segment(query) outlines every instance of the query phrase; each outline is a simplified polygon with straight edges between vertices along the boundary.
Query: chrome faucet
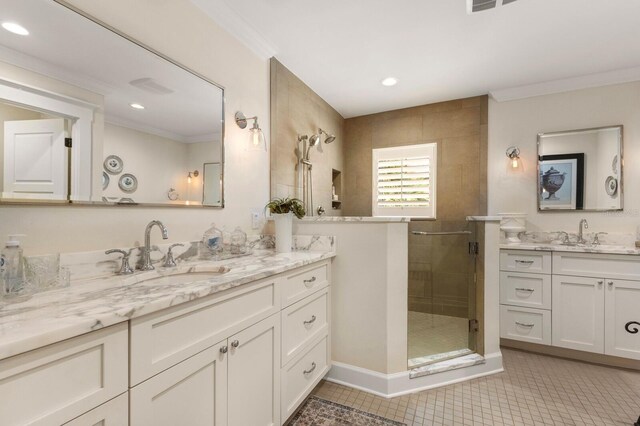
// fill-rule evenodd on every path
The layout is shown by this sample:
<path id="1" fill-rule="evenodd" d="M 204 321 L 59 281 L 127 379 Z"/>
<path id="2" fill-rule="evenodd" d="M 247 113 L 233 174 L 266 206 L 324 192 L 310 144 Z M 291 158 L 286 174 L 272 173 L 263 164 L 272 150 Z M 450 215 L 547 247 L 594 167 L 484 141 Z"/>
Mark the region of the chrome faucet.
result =
<path id="1" fill-rule="evenodd" d="M 151 251 L 150 234 L 151 230 L 154 226 L 158 226 L 161 231 L 163 239 L 168 239 L 168 231 L 166 227 L 158 220 L 154 220 L 147 225 L 145 229 L 145 245 L 143 249 L 142 256 L 142 265 L 139 269 L 146 271 L 155 269 L 152 264 L 150 255 Z"/>
<path id="2" fill-rule="evenodd" d="M 580 244 L 585 244 L 586 240 L 584 239 L 583 234 L 584 229 L 588 229 L 589 228 L 588 223 L 586 219 L 581 219 L 579 226 L 578 239 L 577 243 Z"/>

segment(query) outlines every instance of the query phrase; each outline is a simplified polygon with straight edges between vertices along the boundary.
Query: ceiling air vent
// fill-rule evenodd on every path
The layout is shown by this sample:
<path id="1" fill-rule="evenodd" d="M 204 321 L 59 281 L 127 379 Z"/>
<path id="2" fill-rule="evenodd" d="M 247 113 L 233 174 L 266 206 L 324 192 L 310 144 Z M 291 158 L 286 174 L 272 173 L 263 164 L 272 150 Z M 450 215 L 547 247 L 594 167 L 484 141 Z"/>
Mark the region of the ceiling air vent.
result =
<path id="1" fill-rule="evenodd" d="M 469 0 L 471 4 L 470 3 L 470 8 L 471 12 L 477 12 L 481 11 L 495 8 L 497 3 L 497 0 Z"/>
<path id="2" fill-rule="evenodd" d="M 493 9 L 500 5 L 506 5 L 514 2 L 517 0 L 467 0 L 468 12 L 473 13 L 491 9 Z"/>

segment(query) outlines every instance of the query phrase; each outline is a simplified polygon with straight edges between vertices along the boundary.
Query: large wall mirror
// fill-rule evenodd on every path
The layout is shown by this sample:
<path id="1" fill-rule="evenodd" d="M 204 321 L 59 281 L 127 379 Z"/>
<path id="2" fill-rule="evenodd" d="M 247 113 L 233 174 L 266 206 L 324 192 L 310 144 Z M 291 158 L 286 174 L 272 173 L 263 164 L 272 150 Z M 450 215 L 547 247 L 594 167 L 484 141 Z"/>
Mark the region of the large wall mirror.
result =
<path id="1" fill-rule="evenodd" d="M 0 30 L 0 186 L 2 203 L 20 203 L 27 202 L 58 203 L 137 204 L 222 207 L 224 203 L 224 153 L 224 90 L 214 83 L 122 35 L 76 12 L 62 2 L 51 0 L 1 0 L 0 21 L 20 25 Z"/>
<path id="2" fill-rule="evenodd" d="M 623 126 L 618 126 L 548 133 L 538 134 L 538 207 L 540 211 L 559 210 L 606 211 L 623 210 Z"/>

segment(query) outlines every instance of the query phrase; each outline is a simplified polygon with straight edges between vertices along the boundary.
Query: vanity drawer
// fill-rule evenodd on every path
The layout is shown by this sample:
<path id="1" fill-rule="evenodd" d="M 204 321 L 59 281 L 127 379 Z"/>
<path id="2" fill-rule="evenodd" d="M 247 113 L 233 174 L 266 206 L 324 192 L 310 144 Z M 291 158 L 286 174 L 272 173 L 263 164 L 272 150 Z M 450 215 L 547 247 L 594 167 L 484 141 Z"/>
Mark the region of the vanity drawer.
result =
<path id="1" fill-rule="evenodd" d="M 128 393 L 125 393 L 109 401 L 71 421 L 63 425 L 65 426 L 128 426 L 129 422 L 129 402 Z"/>
<path id="2" fill-rule="evenodd" d="M 551 311 L 545 310 L 501 305 L 500 320 L 500 332 L 501 338 L 511 339 L 540 344 L 551 345 Z"/>
<path id="3" fill-rule="evenodd" d="M 310 341 L 319 336 L 328 333 L 329 301 L 329 289 L 327 288 L 315 294 L 306 298 L 287 308 L 282 311 L 282 366 L 285 366 L 293 358 L 298 354 L 303 351 Z"/>
<path id="4" fill-rule="evenodd" d="M 278 280 L 271 279 L 222 292 L 205 299 L 181 305 L 131 320 L 131 387 L 207 348 L 235 333 L 281 310 Z"/>
<path id="5" fill-rule="evenodd" d="M 301 271 L 297 271 L 293 274 L 286 276 L 283 281 L 282 296 L 282 306 L 286 307 L 329 285 L 330 267 L 328 262 L 317 264 Z"/>
<path id="6" fill-rule="evenodd" d="M 640 280 L 640 257 L 635 255 L 603 254 L 583 253 L 555 252 L 553 256 L 553 274 L 599 278 L 604 278 L 630 280 Z"/>
<path id="7" fill-rule="evenodd" d="M 127 369 L 128 365 L 128 347 L 127 324 L 123 323 L 0 361 L 0 422 L 3 426 L 20 425 L 60 425 L 73 419 L 107 401 L 127 391 L 128 385 Z"/>
<path id="8" fill-rule="evenodd" d="M 330 367 L 329 356 L 330 352 L 329 347 L 329 336 L 325 336 L 311 346 L 308 351 L 299 356 L 286 368 L 282 370 L 281 383 L 282 408 L 281 406 L 282 419 L 286 419 L 294 413 L 307 396 L 327 372 Z"/>
<path id="9" fill-rule="evenodd" d="M 500 273 L 500 303 L 502 304 L 542 309 L 551 309 L 551 275 L 516 272 L 503 272 Z"/>
<path id="10" fill-rule="evenodd" d="M 552 259 L 551 252 L 539 251 L 511 250 L 500 250 L 500 269 L 503 271 L 510 271 L 546 274 L 551 274 L 551 265 Z"/>

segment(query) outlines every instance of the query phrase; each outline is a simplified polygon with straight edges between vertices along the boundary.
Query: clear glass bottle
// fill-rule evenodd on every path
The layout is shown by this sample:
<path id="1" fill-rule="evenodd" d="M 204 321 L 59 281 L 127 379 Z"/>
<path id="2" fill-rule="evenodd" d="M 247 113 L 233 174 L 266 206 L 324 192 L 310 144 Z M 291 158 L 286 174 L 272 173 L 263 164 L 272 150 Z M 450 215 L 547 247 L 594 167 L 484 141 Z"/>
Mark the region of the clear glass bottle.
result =
<path id="1" fill-rule="evenodd" d="M 244 254 L 246 251 L 247 235 L 240 227 L 236 227 L 234 231 L 231 233 L 231 237 L 230 248 L 232 254 Z"/>
<path id="2" fill-rule="evenodd" d="M 23 252 L 18 239 L 19 235 L 10 235 L 5 247 L 0 256 L 0 274 L 2 282 L 2 296 L 9 298 L 21 295 L 27 293 L 27 287 L 25 284 L 23 269 Z"/>
<path id="3" fill-rule="evenodd" d="M 209 252 L 209 254 L 217 254 L 221 252 L 223 248 L 223 235 L 222 231 L 217 228 L 213 222 L 211 227 L 205 231 L 202 240 L 205 250 Z"/>

